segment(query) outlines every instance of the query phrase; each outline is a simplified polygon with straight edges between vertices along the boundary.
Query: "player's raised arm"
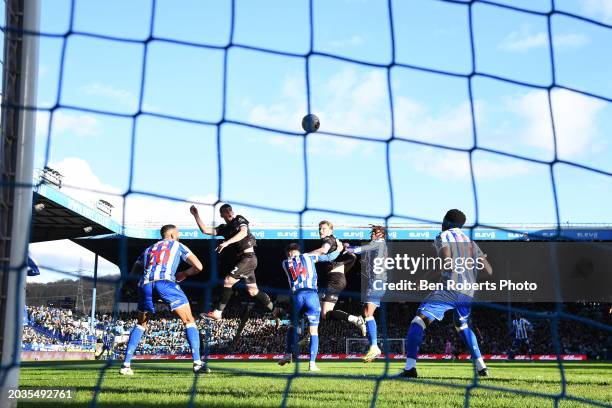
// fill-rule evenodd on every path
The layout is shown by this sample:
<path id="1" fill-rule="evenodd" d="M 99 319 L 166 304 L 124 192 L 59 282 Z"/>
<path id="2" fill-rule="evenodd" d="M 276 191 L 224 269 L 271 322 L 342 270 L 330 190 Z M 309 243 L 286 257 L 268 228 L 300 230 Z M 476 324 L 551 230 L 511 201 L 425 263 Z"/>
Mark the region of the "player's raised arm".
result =
<path id="1" fill-rule="evenodd" d="M 359 246 L 351 246 L 345 243 L 346 251 L 355 254 L 364 254 L 370 252 L 377 252 L 381 250 L 385 250 L 386 245 L 385 241 L 386 235 L 386 228 L 382 226 L 377 225 L 373 225 L 370 234 L 371 241 L 365 245 Z"/>
<path id="2" fill-rule="evenodd" d="M 242 225 L 240 228 L 239 232 L 227 240 L 220 244 L 217 248 L 217 252 L 221 252 L 224 248 L 232 244 L 240 241 L 246 237 L 247 237 L 248 233 L 248 228 L 246 225 Z"/>
<path id="3" fill-rule="evenodd" d="M 375 251 L 379 249 L 380 247 L 380 242 L 374 241 L 373 241 L 361 246 L 351 246 L 345 243 L 346 247 L 346 251 L 356 254 L 361 254 L 367 252 Z"/>
<path id="4" fill-rule="evenodd" d="M 193 215 L 196 222 L 201 232 L 208 235 L 217 235 L 216 229 L 211 227 L 211 228 L 206 227 L 204 223 L 200 217 L 199 214 L 197 207 L 196 208 L 193 204 L 190 208 L 190 213 Z"/>

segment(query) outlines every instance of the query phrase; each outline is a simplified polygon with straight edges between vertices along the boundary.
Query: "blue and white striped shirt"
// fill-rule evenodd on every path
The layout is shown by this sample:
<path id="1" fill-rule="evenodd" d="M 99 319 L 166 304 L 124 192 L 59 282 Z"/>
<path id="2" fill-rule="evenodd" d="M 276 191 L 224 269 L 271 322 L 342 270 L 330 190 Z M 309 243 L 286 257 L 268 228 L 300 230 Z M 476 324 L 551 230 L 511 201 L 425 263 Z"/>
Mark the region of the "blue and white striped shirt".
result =
<path id="1" fill-rule="evenodd" d="M 103 335 L 103 344 L 107 346 L 108 347 L 112 347 L 114 344 L 115 335 L 110 331 L 105 331 Z"/>
<path id="2" fill-rule="evenodd" d="M 532 327 L 531 323 L 524 318 L 519 318 L 521 319 L 516 319 L 512 321 L 513 331 L 516 339 L 523 340 L 528 339 L 528 330 Z"/>
<path id="3" fill-rule="evenodd" d="M 301 254 L 299 256 L 287 259 L 282 262 L 283 269 L 287 275 L 290 287 L 293 292 L 295 292 L 300 289 L 310 289 L 317 290 L 317 274 L 315 264 L 318 260 L 317 255 Z"/>
<path id="4" fill-rule="evenodd" d="M 144 272 L 139 284 L 142 286 L 148 283 L 160 280 L 164 280 L 175 281 L 175 275 L 181 260 L 185 261 L 191 252 L 187 247 L 178 241 L 168 240 L 161 240 L 152 245 L 145 250 L 137 260 L 144 268 Z"/>
<path id="5" fill-rule="evenodd" d="M 477 258 L 482 257 L 483 253 L 475 242 L 474 242 L 459 228 L 452 228 L 440 233 L 436 238 L 434 242 L 434 247 L 440 257 L 442 248 L 448 247 L 450 251 L 450 255 L 453 261 L 453 268 L 450 270 L 445 270 L 442 275 L 443 280 L 451 280 L 457 283 L 476 283 L 478 276 L 478 270 L 475 266 Z M 471 290 L 460 290 L 454 291 L 462 294 L 473 297 L 475 292 Z M 466 263 L 466 259 L 472 259 L 472 261 Z M 444 265 L 446 260 L 442 260 Z"/>

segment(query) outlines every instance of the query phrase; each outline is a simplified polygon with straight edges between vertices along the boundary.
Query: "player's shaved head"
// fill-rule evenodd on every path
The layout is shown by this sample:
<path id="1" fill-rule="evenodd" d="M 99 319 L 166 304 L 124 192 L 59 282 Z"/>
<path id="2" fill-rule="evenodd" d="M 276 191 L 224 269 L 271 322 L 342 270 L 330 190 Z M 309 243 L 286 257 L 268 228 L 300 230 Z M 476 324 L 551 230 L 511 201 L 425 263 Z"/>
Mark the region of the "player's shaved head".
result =
<path id="1" fill-rule="evenodd" d="M 234 215 L 232 207 L 230 204 L 223 204 L 219 209 L 219 213 L 226 223 L 230 222 L 234 219 Z"/>
<path id="2" fill-rule="evenodd" d="M 300 252 L 300 247 L 298 243 L 292 243 L 288 245 L 287 245 L 285 249 L 287 254 L 290 255 L 293 251 L 297 251 Z"/>
<path id="3" fill-rule="evenodd" d="M 462 228 L 466 221 L 466 217 L 464 213 L 457 209 L 450 209 L 446 214 L 443 221 L 442 228 L 443 230 L 447 230 L 453 228 Z"/>
<path id="4" fill-rule="evenodd" d="M 171 224 L 167 224 L 163 226 L 162 226 L 160 230 L 160 234 L 162 238 L 167 238 L 165 237 L 171 233 L 171 232 L 177 228 L 175 225 Z"/>

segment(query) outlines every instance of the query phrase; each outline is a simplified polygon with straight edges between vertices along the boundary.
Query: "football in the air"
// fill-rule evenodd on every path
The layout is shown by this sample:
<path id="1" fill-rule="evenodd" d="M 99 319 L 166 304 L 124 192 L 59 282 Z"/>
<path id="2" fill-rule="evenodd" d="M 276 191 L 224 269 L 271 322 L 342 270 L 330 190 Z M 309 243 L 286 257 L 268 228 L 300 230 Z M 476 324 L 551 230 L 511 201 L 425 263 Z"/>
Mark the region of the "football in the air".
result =
<path id="1" fill-rule="evenodd" d="M 319 129 L 320 125 L 320 121 L 318 117 L 313 114 L 309 114 L 305 116 L 304 117 L 302 121 L 302 127 L 306 132 L 311 133 L 315 132 Z"/>

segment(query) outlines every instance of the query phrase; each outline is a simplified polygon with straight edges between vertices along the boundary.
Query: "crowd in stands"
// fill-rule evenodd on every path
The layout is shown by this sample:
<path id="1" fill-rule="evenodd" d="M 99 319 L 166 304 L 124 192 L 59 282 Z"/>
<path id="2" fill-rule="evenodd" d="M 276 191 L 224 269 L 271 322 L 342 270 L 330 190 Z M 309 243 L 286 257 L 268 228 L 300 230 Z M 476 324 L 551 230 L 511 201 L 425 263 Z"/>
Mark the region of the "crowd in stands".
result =
<path id="1" fill-rule="evenodd" d="M 247 322 L 241 322 L 245 306 L 236 302 L 226 309 L 224 319 L 219 321 L 203 318 L 196 319 L 210 354 L 225 353 L 256 354 L 284 352 L 287 321 L 277 330 L 272 315 L 252 310 Z M 529 335 L 533 354 L 555 354 L 557 340 L 560 353 L 572 353 L 587 354 L 589 358 L 610 359 L 612 350 L 611 337 L 608 332 L 583 322 L 566 318 L 555 319 L 555 305 L 530 305 L 536 316 L 524 315 L 533 324 L 533 332 Z M 70 311 L 43 307 L 28 307 L 29 326 L 24 326 L 23 344 L 48 341 L 58 345 L 61 338 L 82 338 L 88 334 L 87 317 L 74 315 Z M 182 323 L 171 312 L 159 312 L 147 325 L 147 329 L 136 354 L 181 354 L 190 352 Z M 514 314 L 484 306 L 474 306 L 472 324 L 480 341 L 480 347 L 483 354 L 507 354 L 514 340 L 509 328 Z M 447 340 L 451 341 L 453 353 L 466 353 L 464 346 L 456 332 L 449 312 L 445 321 L 432 324 L 428 327 L 420 352 L 425 353 L 444 353 Z M 360 334 L 356 327 L 348 323 L 323 320 L 320 326 L 320 353 L 344 353 L 346 349 L 346 338 L 359 338 Z M 382 324 L 379 311 L 377 315 L 379 323 L 379 339 L 383 338 L 382 332 L 386 329 L 388 338 L 403 339 L 416 310 L 416 304 L 390 304 L 386 309 L 386 325 Z M 114 349 L 119 355 L 124 352 L 129 333 L 136 323 L 136 313 L 122 314 L 115 318 L 110 315 L 99 315 L 96 327 L 98 334 L 110 329 L 120 340 Z M 564 310 L 568 316 L 591 319 L 609 326 L 612 322 L 609 305 L 586 304 L 564 304 Z M 342 302 L 337 306 L 350 313 L 359 313 L 360 307 L 357 302 Z M 391 352 L 400 351 L 401 341 L 394 341 Z M 49 336 L 40 331 L 41 326 L 56 336 Z M 236 334 L 242 324 L 244 326 L 238 339 Z M 302 351 L 307 351 L 307 342 Z"/>
<path id="2" fill-rule="evenodd" d="M 24 326 L 23 329 L 22 339 L 22 343 L 25 344 L 31 345 L 31 348 L 35 348 L 46 345 L 64 345 L 65 343 L 56 338 L 40 333 L 30 326 Z"/>
<path id="3" fill-rule="evenodd" d="M 70 309 L 64 309 L 41 306 L 27 306 L 26 311 L 27 315 L 26 320 L 30 326 L 39 332 L 62 342 L 83 342 L 87 340 L 90 333 L 89 317 L 74 315 Z"/>
<path id="4" fill-rule="evenodd" d="M 238 310 L 230 307 L 227 312 L 228 317 L 218 321 L 205 318 L 197 318 L 196 321 L 210 354 L 233 353 L 276 353 L 284 348 L 285 329 L 276 330 L 275 321 L 269 316 L 254 316 L 247 319 L 241 331 L 240 341 L 236 335 L 243 317 L 238 313 L 228 312 L 233 309 Z M 189 347 L 185 337 L 184 326 L 171 312 L 158 312 L 155 318 L 147 323 L 147 330 L 137 350 L 137 354 L 174 354 L 189 353 Z M 125 334 L 129 333 L 136 323 L 136 313 L 121 314 L 120 318 L 128 323 L 121 326 Z M 115 350 L 120 353 L 125 351 L 126 344 L 119 344 Z M 126 335 L 123 340 L 128 340 Z"/>

